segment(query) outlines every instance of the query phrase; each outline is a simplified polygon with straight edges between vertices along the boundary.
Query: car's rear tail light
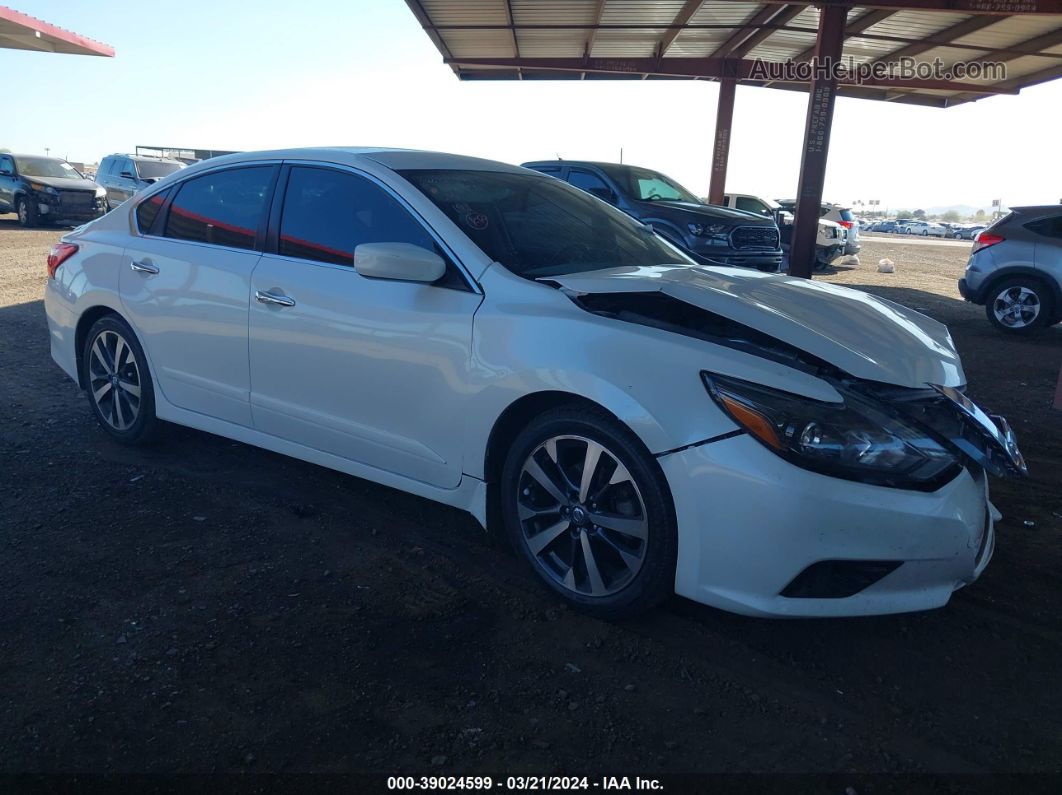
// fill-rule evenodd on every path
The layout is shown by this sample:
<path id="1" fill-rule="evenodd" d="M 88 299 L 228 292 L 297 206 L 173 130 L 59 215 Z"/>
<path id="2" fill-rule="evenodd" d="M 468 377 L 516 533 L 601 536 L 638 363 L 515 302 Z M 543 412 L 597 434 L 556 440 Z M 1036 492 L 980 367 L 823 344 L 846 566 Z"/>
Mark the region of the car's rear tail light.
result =
<path id="1" fill-rule="evenodd" d="M 68 259 L 79 250 L 78 246 L 74 244 L 59 242 L 50 249 L 47 259 L 47 269 L 49 279 L 54 279 L 57 269 Z"/>
<path id="2" fill-rule="evenodd" d="M 848 229 L 851 229 L 853 225 L 852 221 L 839 220 L 837 223 L 842 226 Z"/>
<path id="3" fill-rule="evenodd" d="M 974 244 L 970 254 L 975 253 L 983 249 L 1001 242 L 1005 240 L 1003 236 L 996 234 L 983 231 L 974 236 Z"/>

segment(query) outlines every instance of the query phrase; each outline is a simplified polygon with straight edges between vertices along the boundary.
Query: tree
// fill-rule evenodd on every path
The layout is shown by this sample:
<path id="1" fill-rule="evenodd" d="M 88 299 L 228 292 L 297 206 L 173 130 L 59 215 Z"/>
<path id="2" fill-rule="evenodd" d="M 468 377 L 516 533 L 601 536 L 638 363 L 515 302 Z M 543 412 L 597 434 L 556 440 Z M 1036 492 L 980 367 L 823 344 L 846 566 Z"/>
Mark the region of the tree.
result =
<path id="1" fill-rule="evenodd" d="M 920 209 L 916 209 L 913 213 L 914 218 L 922 219 L 926 219 L 926 214 L 925 210 Z"/>
<path id="2" fill-rule="evenodd" d="M 977 221 L 981 221 L 985 219 L 986 215 L 984 209 L 978 209 L 973 217 Z"/>
<path id="3" fill-rule="evenodd" d="M 951 223 L 959 222 L 961 218 L 960 214 L 956 211 L 950 210 L 941 215 L 941 220 Z"/>

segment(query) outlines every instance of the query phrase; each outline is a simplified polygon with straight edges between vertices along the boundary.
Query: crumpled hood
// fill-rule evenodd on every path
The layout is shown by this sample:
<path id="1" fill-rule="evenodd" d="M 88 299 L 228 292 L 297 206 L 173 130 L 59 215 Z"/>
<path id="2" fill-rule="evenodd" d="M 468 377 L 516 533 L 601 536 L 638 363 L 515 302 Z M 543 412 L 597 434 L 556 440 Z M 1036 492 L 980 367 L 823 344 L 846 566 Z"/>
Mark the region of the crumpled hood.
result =
<path id="1" fill-rule="evenodd" d="M 961 362 L 945 325 L 893 302 L 863 292 L 818 281 L 742 269 L 666 265 L 660 266 L 615 268 L 547 278 L 580 295 L 656 291 L 753 328 L 807 352 L 856 377 L 911 388 L 923 388 L 928 384 L 956 387 L 966 384 Z"/>
<path id="2" fill-rule="evenodd" d="M 90 179 L 54 177 L 32 177 L 26 176 L 25 181 L 42 184 L 60 190 L 90 190 L 95 191 L 99 185 Z"/>

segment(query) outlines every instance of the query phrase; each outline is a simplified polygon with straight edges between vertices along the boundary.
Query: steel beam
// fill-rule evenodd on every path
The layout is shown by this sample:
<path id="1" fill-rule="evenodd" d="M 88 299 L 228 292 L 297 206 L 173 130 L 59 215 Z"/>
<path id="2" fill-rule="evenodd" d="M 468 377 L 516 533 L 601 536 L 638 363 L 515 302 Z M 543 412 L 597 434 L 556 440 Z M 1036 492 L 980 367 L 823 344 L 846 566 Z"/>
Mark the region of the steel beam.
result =
<path id="1" fill-rule="evenodd" d="M 789 257 L 791 275 L 810 279 L 815 261 L 815 248 L 837 88 L 837 81 L 831 77 L 816 78 L 812 82 L 808 101 L 803 150 Z M 815 57 L 819 62 L 834 61 L 840 58 L 844 40 L 847 6 L 830 4 L 824 7 L 820 15 Z"/>
<path id="2" fill-rule="evenodd" d="M 674 19 L 672 23 L 673 27 L 669 28 L 659 42 L 657 51 L 660 57 L 665 56 L 668 50 L 693 16 L 703 4 L 704 0 L 687 0 Z"/>
<path id="3" fill-rule="evenodd" d="M 845 29 L 845 39 L 849 38 L 862 33 L 874 25 L 895 14 L 896 10 L 888 9 L 880 9 L 866 12 L 857 19 L 847 25 Z M 802 62 L 811 58 L 815 52 L 815 46 L 812 46 L 793 57 L 792 61 Z"/>
<path id="4" fill-rule="evenodd" d="M 720 89 L 717 107 L 716 126 L 712 157 L 711 176 L 709 194 L 709 204 L 723 204 L 724 200 L 726 174 L 727 170 L 737 81 L 733 79 L 722 79 L 720 83 Z"/>

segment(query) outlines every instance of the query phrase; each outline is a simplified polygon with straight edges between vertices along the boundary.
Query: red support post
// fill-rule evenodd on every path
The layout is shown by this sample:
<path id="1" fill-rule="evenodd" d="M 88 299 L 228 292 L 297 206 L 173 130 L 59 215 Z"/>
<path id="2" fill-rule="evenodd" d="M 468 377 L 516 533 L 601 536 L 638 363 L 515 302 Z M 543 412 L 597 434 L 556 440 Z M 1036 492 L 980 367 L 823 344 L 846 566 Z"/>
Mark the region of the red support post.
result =
<path id="1" fill-rule="evenodd" d="M 821 8 L 814 63 L 820 66 L 812 81 L 809 97 L 802 158 L 790 252 L 790 275 L 807 278 L 811 277 L 815 259 L 815 247 L 836 94 L 837 84 L 831 73 L 823 74 L 821 67 L 836 63 L 840 58 L 844 41 L 846 20 L 849 7 L 831 4 Z"/>
<path id="2" fill-rule="evenodd" d="M 737 80 L 724 77 L 720 82 L 720 88 L 717 109 L 715 137 L 712 156 L 711 177 L 709 193 L 709 204 L 724 204 L 725 184 L 729 153 L 733 113 Z"/>

